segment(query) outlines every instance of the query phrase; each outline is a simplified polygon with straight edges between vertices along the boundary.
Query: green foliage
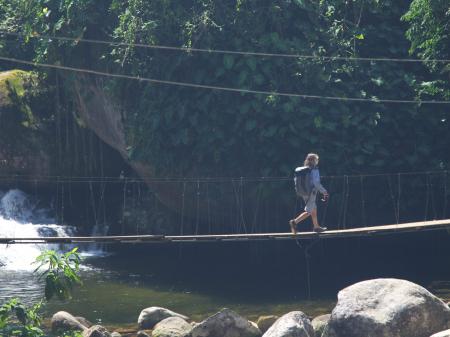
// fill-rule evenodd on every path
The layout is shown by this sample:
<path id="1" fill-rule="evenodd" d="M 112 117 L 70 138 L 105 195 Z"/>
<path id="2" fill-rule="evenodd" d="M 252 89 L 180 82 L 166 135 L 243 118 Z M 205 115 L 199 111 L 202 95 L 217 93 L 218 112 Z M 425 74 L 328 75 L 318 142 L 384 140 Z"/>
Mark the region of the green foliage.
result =
<path id="1" fill-rule="evenodd" d="M 41 309 L 42 301 L 30 307 L 23 305 L 19 300 L 14 298 L 3 304 L 0 308 L 0 335 L 6 337 L 10 336 L 31 337 L 38 337 L 44 334 L 40 327 L 42 319 L 38 312 Z"/>
<path id="2" fill-rule="evenodd" d="M 410 24 L 406 34 L 407 38 L 411 41 L 411 45 L 410 50 L 411 54 L 417 54 L 422 60 L 443 59 L 450 59 L 450 3 L 445 0 L 414 0 L 411 4 L 409 11 L 401 18 Z M 425 63 L 433 73 L 435 80 L 420 83 L 419 91 L 422 97 L 434 97 L 438 99 L 450 99 L 450 80 L 449 82 L 450 66 L 445 62 L 436 62 L 430 61 Z M 426 90 L 422 90 L 425 86 Z"/>
<path id="3" fill-rule="evenodd" d="M 82 283 L 80 277 L 78 276 L 79 266 L 81 259 L 78 252 L 78 248 L 75 248 L 65 254 L 60 254 L 52 250 L 46 250 L 35 259 L 38 266 L 35 271 L 36 272 L 43 268 L 47 268 L 41 273 L 40 278 L 45 278 L 45 296 L 46 300 L 50 300 L 55 295 L 62 300 L 71 298 L 71 291 L 74 285 Z"/>
<path id="4" fill-rule="evenodd" d="M 71 290 L 74 284 L 80 284 L 81 282 L 78 273 L 79 269 L 80 257 L 76 247 L 70 251 L 64 254 L 60 254 L 52 250 L 47 250 L 37 257 L 35 263 L 39 264 L 35 271 L 38 272 L 42 267 L 47 269 L 40 274 L 41 278 L 45 277 L 45 296 L 46 300 L 50 300 L 55 294 L 59 299 L 69 299 L 71 296 Z M 19 299 L 14 298 L 4 303 L 0 308 L 0 336 L 5 337 L 13 336 L 18 337 L 39 337 L 45 335 L 41 327 L 42 319 L 39 312 L 43 303 L 43 300 L 29 307 L 21 303 Z M 68 333 L 63 336 L 70 337 L 81 337 L 75 333 Z"/>
<path id="5" fill-rule="evenodd" d="M 425 58 L 448 55 L 448 2 L 443 0 L 353 0 L 291 1 L 241 0 L 236 2 L 193 0 L 179 2 L 163 0 L 147 1 L 42 0 L 29 2 L 14 0 L 15 7 L 3 0 L 0 11 L 0 22 L 11 23 L 7 29 L 28 34 L 21 52 L 31 58 L 163 80 L 236 88 L 330 96 L 366 98 L 376 102 L 380 99 L 422 100 L 448 96 L 449 81 L 420 64 L 383 62 L 330 61 L 319 56 L 406 58 L 410 49 Z M 321 153 L 323 169 L 334 173 L 404 171 L 446 167 L 450 161 L 448 150 L 434 142 L 436 138 L 448 139 L 448 122 L 443 116 L 444 108 L 415 105 L 347 102 L 232 93 L 220 91 L 151 84 L 137 81 L 105 80 L 103 86 L 123 110 L 128 154 L 131 160 L 150 164 L 156 175 L 208 176 L 285 175 L 310 151 Z M 210 49 L 315 55 L 316 59 L 248 56 L 161 50 L 120 45 L 110 46 L 32 38 L 35 33 L 112 40 L 133 44 L 137 43 Z M 3 52 L 10 53 L 16 48 L 3 43 Z"/>

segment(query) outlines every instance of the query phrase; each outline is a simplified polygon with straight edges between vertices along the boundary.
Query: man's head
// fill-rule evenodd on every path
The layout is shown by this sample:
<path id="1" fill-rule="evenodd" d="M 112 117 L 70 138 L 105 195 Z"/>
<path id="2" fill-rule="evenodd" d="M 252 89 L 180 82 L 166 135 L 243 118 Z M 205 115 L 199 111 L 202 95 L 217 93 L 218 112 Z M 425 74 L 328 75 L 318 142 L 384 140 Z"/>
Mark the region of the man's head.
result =
<path id="1" fill-rule="evenodd" d="M 304 160 L 304 165 L 310 167 L 314 167 L 318 165 L 319 161 L 319 157 L 317 154 L 313 153 L 309 153 L 306 157 L 305 162 Z"/>

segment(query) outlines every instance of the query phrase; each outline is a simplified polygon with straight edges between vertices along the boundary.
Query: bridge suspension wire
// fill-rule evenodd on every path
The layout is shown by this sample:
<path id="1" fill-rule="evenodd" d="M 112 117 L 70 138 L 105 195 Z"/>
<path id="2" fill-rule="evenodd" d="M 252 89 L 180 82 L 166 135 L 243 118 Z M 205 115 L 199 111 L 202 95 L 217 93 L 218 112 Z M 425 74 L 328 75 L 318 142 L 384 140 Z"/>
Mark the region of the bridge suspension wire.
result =
<path id="1" fill-rule="evenodd" d="M 229 92 L 245 94 L 258 94 L 268 96 L 274 96 L 300 98 L 305 99 L 338 101 L 353 102 L 376 103 L 413 104 L 419 105 L 424 104 L 450 104 L 450 101 L 438 100 L 408 100 L 386 99 L 380 99 L 376 97 L 368 98 L 349 97 L 339 96 L 328 96 L 293 93 L 236 88 L 220 86 L 206 85 L 186 82 L 163 80 L 137 76 L 105 72 L 82 68 L 71 67 L 54 64 L 42 63 L 7 57 L 0 56 L 0 60 L 8 62 L 23 64 L 36 67 L 55 69 L 100 76 L 105 77 L 134 80 L 156 84 L 168 85 L 201 89 L 215 90 Z"/>
<path id="2" fill-rule="evenodd" d="M 114 47 L 121 47 L 142 48 L 160 50 L 179 51 L 189 53 L 193 52 L 211 54 L 224 54 L 244 56 L 269 57 L 322 60 L 337 61 L 346 61 L 355 62 L 359 61 L 368 62 L 393 62 L 416 63 L 434 62 L 437 63 L 450 63 L 450 59 L 426 59 L 426 60 L 411 58 L 401 58 L 369 57 L 350 57 L 338 56 L 312 55 L 279 53 L 259 52 L 204 48 L 182 47 L 160 45 L 139 43 L 129 43 L 121 41 L 112 41 L 97 39 L 80 38 L 80 37 L 75 38 L 71 37 L 50 35 L 42 34 L 38 33 L 28 34 L 0 30 L 0 35 L 28 38 L 53 40 L 80 43 L 85 43 L 107 45 Z"/>
<path id="3" fill-rule="evenodd" d="M 21 174 L 0 174 L 0 181 L 11 181 L 25 183 L 27 182 L 36 184 L 40 182 L 47 182 L 58 181 L 58 183 L 122 183 L 126 182 L 127 184 L 136 183 L 143 183 L 147 182 L 164 183 L 164 182 L 171 183 L 195 183 L 198 182 L 204 183 L 237 182 L 241 180 L 248 182 L 271 182 L 290 181 L 294 178 L 291 176 L 277 176 L 233 177 L 162 177 L 146 176 L 134 177 L 112 176 L 72 176 L 50 175 L 42 175 L 38 176 Z M 431 175 L 448 174 L 449 170 L 441 170 L 437 171 L 413 171 L 378 173 L 335 175 L 320 175 L 324 179 L 338 179 L 346 177 L 351 178 L 361 178 L 398 176 Z"/>

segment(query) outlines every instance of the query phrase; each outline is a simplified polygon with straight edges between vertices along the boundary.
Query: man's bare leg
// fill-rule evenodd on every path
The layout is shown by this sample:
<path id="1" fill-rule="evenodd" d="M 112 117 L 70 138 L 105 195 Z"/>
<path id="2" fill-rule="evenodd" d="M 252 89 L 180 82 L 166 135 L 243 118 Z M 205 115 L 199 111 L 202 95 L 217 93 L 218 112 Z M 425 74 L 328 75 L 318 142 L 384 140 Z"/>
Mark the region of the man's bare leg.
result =
<path id="1" fill-rule="evenodd" d="M 295 234 L 297 233 L 296 225 L 300 222 L 307 218 L 310 214 L 307 212 L 302 212 L 298 217 L 294 219 L 289 221 L 289 222 L 291 229 L 292 233 Z"/>
<path id="2" fill-rule="evenodd" d="M 306 212 L 301 213 L 298 217 L 294 219 L 295 223 L 297 224 L 302 221 L 309 217 L 310 215 L 310 213 L 309 213 L 305 211 Z"/>
<path id="3" fill-rule="evenodd" d="M 317 209 L 313 209 L 315 210 L 312 210 L 311 214 L 313 225 L 313 230 L 316 231 L 323 231 L 327 229 L 326 227 L 321 227 L 318 222 L 317 215 Z"/>

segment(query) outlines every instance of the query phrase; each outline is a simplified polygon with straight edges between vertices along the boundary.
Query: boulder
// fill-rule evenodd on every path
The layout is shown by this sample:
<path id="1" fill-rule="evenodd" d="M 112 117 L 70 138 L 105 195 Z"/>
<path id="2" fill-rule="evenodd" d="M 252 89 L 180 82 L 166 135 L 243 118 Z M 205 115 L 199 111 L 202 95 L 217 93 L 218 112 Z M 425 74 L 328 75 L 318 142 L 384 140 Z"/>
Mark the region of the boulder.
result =
<path id="1" fill-rule="evenodd" d="M 119 332 L 115 331 L 111 333 L 111 337 L 122 337 L 122 336 Z"/>
<path id="2" fill-rule="evenodd" d="M 72 330 L 83 331 L 87 329 L 87 327 L 85 326 L 72 315 L 70 313 L 63 311 L 59 311 L 52 316 L 51 323 L 51 327 L 52 331 L 68 331 Z"/>
<path id="3" fill-rule="evenodd" d="M 93 326 L 93 324 L 85 318 L 80 316 L 75 316 L 75 317 L 77 320 L 78 321 L 84 326 L 88 328 L 92 326 Z"/>
<path id="4" fill-rule="evenodd" d="M 331 314 L 324 314 L 326 315 L 321 315 L 314 318 L 311 322 L 312 325 L 316 336 L 320 337 L 328 324 L 328 322 L 331 316 Z"/>
<path id="5" fill-rule="evenodd" d="M 264 333 L 272 326 L 279 317 L 274 315 L 269 315 L 267 316 L 260 316 L 257 321 L 256 323 L 261 332 Z"/>
<path id="6" fill-rule="evenodd" d="M 144 331 L 140 330 L 142 331 L 138 331 L 136 335 L 136 337 L 150 337 L 148 333 Z"/>
<path id="7" fill-rule="evenodd" d="M 357 283 L 344 289 L 339 292 L 337 305 L 333 310 L 327 327 L 322 337 L 428 337 L 434 333 L 447 329 L 450 317 L 450 309 L 446 304 L 422 287 L 411 282 L 397 279 L 375 279 Z"/>
<path id="8" fill-rule="evenodd" d="M 152 332 L 152 337 L 186 337 L 190 336 L 190 333 L 192 329 L 192 326 L 180 317 L 169 317 L 156 324 Z"/>
<path id="9" fill-rule="evenodd" d="M 191 332 L 192 337 L 219 337 L 223 336 L 236 337 L 257 337 L 261 336 L 261 331 L 253 324 L 247 320 L 229 309 L 224 309 L 214 315 L 209 317 L 194 327 Z"/>
<path id="10" fill-rule="evenodd" d="M 450 337 L 450 330 L 446 330 L 444 331 L 443 331 L 436 333 L 429 337 Z"/>
<path id="11" fill-rule="evenodd" d="M 152 329 L 155 325 L 161 321 L 166 318 L 173 317 L 178 317 L 185 320 L 189 319 L 186 316 L 179 314 L 167 309 L 159 307 L 150 307 L 141 311 L 138 320 L 138 325 L 140 329 Z"/>
<path id="12" fill-rule="evenodd" d="M 314 337 L 314 330 L 309 319 L 303 312 L 299 311 L 294 311 L 280 317 L 268 330 L 262 337 Z"/>
<path id="13" fill-rule="evenodd" d="M 83 332 L 83 337 L 111 337 L 111 335 L 107 330 L 106 328 L 100 325 L 95 325 L 91 327 Z"/>

